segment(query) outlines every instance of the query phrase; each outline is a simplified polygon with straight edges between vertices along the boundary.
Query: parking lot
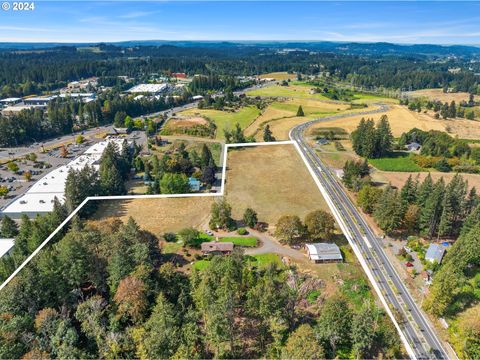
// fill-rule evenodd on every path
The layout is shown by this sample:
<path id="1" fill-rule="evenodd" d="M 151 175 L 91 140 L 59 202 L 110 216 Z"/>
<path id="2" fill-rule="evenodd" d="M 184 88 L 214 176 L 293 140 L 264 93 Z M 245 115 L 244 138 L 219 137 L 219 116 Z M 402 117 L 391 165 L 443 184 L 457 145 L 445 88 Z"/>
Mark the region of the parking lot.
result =
<path id="1" fill-rule="evenodd" d="M 81 144 L 72 143 L 65 145 L 67 152 L 67 156 L 63 157 L 64 153 L 60 146 L 43 153 L 38 146 L 10 149 L 0 149 L 0 154 L 17 154 L 21 152 L 25 154 L 21 157 L 9 155 L 11 159 L 17 159 L 13 162 L 18 165 L 18 171 L 14 172 L 8 168 L 8 163 L 0 165 L 0 185 L 8 187 L 9 193 L 5 198 L 0 197 L 0 210 L 4 209 L 9 204 L 23 194 L 38 180 L 56 168 L 66 164 L 78 157 L 88 148 L 92 145 L 103 140 L 102 138 L 96 138 L 92 137 L 88 140 Z M 138 144 L 143 146 L 146 142 L 146 137 L 144 132 L 134 131 L 125 138 L 133 140 Z M 30 172 L 31 176 L 30 181 L 25 180 L 25 172 Z M 35 161 L 27 159 L 31 153 L 36 155 Z M 26 149 L 31 149 L 27 153 Z"/>

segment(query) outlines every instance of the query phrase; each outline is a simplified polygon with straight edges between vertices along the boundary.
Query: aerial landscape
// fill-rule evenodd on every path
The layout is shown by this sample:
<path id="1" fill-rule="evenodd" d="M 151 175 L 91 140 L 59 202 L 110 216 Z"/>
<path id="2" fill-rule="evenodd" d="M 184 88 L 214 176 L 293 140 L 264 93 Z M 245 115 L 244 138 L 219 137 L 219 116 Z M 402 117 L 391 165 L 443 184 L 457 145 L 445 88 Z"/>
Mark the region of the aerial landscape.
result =
<path id="1" fill-rule="evenodd" d="M 480 2 L 378 2 L 66 1 L 5 1 L 0 12 L 0 359 L 480 359 L 480 16 Z"/>

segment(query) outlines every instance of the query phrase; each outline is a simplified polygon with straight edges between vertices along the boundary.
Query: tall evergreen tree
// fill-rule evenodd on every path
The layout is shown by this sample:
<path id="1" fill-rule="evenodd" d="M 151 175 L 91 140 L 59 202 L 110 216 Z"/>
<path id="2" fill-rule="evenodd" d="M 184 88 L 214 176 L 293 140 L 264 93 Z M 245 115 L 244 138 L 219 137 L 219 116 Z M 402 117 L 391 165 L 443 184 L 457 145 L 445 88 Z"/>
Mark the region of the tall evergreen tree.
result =
<path id="1" fill-rule="evenodd" d="M 440 219 L 443 209 L 442 205 L 445 189 L 445 184 L 443 178 L 442 178 L 434 185 L 433 189 L 427 198 L 425 202 L 424 206 L 421 207 L 420 219 L 419 220 L 420 229 L 423 235 L 432 238 L 437 232 Z"/>

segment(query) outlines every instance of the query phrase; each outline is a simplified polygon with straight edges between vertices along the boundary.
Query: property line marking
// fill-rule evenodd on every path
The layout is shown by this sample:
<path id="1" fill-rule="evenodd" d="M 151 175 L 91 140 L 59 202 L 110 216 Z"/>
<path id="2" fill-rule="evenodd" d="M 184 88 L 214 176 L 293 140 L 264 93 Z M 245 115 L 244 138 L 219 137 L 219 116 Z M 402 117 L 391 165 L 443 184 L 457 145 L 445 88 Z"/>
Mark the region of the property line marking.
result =
<path id="1" fill-rule="evenodd" d="M 0 291 L 41 251 L 62 228 L 66 226 L 69 222 L 85 205 L 89 201 L 114 200 L 125 200 L 157 198 L 174 198 L 197 197 L 220 197 L 224 195 L 225 189 L 226 169 L 228 149 L 230 148 L 251 147 L 258 146 L 281 145 L 291 145 L 295 143 L 295 141 L 289 140 L 287 141 L 269 142 L 245 143 L 225 144 L 224 149 L 221 189 L 219 193 L 200 193 L 178 194 L 164 194 L 142 195 L 128 195 L 106 196 L 94 196 L 85 198 L 80 205 L 78 205 L 56 229 L 31 253 L 22 263 L 0 286 Z"/>

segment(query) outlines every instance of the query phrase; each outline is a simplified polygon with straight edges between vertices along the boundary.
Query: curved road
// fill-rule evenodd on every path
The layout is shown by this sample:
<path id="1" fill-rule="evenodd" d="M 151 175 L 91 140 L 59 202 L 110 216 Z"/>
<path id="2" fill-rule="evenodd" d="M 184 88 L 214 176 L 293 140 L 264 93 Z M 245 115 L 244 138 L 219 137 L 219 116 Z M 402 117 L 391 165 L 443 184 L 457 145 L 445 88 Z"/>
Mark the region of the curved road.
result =
<path id="1" fill-rule="evenodd" d="M 370 279 L 376 289 L 379 296 L 388 304 L 392 314 L 397 320 L 404 338 L 404 342 L 410 357 L 418 359 L 449 359 L 448 355 L 437 336 L 433 327 L 415 302 L 387 257 L 383 249 L 381 241 L 374 233 L 363 217 L 347 195 L 340 183 L 305 140 L 305 130 L 315 123 L 361 115 L 368 115 L 385 112 L 389 106 L 380 103 L 380 108 L 375 110 L 333 116 L 309 121 L 293 128 L 290 133 L 290 138 L 297 142 L 301 151 L 324 190 L 324 194 L 328 197 L 330 207 L 350 243 L 360 258 L 362 264 L 371 275 Z"/>

